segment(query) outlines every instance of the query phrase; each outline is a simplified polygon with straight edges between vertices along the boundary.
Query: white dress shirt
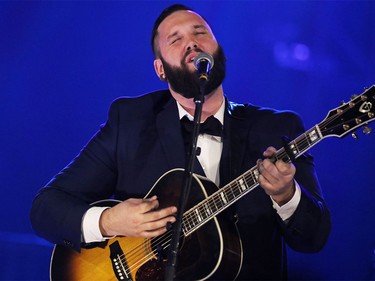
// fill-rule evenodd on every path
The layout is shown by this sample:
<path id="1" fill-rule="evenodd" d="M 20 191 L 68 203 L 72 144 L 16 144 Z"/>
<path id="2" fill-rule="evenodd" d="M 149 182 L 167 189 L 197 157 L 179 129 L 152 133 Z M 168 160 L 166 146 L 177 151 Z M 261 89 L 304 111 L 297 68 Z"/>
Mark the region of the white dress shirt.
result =
<path id="1" fill-rule="evenodd" d="M 219 167 L 223 145 L 222 138 L 218 136 L 214 136 L 206 134 L 198 134 L 197 145 L 200 149 L 200 153 L 197 157 L 205 173 L 206 177 L 212 181 L 218 186 L 220 181 L 219 171 Z M 221 106 L 214 116 L 222 125 L 224 122 L 224 116 L 225 102 L 223 101 Z M 192 122 L 194 118 L 177 102 L 180 120 L 185 116 Z"/>

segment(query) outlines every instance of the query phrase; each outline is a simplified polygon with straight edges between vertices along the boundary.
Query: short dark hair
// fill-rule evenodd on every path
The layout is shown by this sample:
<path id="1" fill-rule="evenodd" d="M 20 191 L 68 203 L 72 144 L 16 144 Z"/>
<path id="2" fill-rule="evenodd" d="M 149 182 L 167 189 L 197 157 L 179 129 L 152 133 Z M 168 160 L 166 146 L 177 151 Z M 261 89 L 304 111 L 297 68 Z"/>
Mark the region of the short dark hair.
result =
<path id="1" fill-rule="evenodd" d="M 156 52 L 155 41 L 154 43 L 155 38 L 157 35 L 157 30 L 162 21 L 166 18 L 173 13 L 177 11 L 186 10 L 195 11 L 190 8 L 184 5 L 180 4 L 174 4 L 164 9 L 158 17 L 155 22 L 152 30 L 151 39 L 151 45 L 153 53 L 155 57 L 157 56 Z"/>

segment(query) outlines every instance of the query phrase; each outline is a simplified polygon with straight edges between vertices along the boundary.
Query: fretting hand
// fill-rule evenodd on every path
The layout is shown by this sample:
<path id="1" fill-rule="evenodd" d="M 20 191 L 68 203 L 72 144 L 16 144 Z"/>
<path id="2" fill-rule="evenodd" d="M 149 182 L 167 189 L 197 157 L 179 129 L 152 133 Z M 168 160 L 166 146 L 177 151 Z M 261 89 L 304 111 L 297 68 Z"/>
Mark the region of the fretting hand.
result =
<path id="1" fill-rule="evenodd" d="M 277 204 L 281 206 L 289 201 L 293 197 L 295 190 L 294 177 L 296 170 L 295 166 L 291 163 L 286 163 L 282 160 L 278 160 L 274 163 L 271 158 L 275 155 L 276 151 L 275 147 L 269 147 L 263 152 L 264 160 L 258 160 L 257 163 L 259 174 L 258 182 L 268 195 L 270 195 Z"/>

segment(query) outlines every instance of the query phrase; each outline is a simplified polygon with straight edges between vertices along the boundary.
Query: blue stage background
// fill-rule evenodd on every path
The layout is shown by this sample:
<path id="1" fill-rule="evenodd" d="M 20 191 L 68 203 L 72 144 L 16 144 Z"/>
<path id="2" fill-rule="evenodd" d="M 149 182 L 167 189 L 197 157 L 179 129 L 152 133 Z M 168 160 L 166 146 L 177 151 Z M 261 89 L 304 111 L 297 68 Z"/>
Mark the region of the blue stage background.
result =
<path id="1" fill-rule="evenodd" d="M 29 211 L 32 200 L 39 188 L 71 160 L 105 120 L 108 108 L 112 100 L 122 95 L 132 96 L 166 87 L 155 75 L 150 44 L 150 33 L 155 17 L 172 1 L 0 1 L 0 158 L 1 162 L 0 183 L 1 193 L 0 216 L 2 223 L 0 227 L 1 255 L 0 280 L 47 280 L 49 276 L 49 263 L 53 246 L 34 235 L 29 222 Z M 181 1 L 204 15 L 211 25 L 228 58 L 228 73 L 224 85 L 226 95 L 232 100 L 297 111 L 304 118 L 307 129 L 324 119 L 329 110 L 338 106 L 342 100 L 348 101 L 351 95 L 361 93 L 365 87 L 375 84 L 375 1 Z M 289 250 L 289 265 L 291 278 L 302 280 L 375 280 L 375 191 L 375 134 L 364 136 L 359 132 L 359 140 L 328 138 L 312 149 L 326 199 L 332 213 L 333 226 L 331 236 L 324 250 L 317 254 L 301 254 Z"/>

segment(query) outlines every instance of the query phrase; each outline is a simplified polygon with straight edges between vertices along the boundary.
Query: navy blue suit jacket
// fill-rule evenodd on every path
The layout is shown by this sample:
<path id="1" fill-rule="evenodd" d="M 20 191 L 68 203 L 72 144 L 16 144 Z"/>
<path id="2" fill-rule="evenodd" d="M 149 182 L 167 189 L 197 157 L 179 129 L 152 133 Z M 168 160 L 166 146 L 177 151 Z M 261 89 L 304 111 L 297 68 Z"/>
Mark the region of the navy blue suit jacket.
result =
<path id="1" fill-rule="evenodd" d="M 41 190 L 34 200 L 31 212 L 31 221 L 37 234 L 56 244 L 64 244 L 78 250 L 80 249 L 82 217 L 92 202 L 113 197 L 122 200 L 133 197 L 143 197 L 165 171 L 178 167 L 183 169 L 185 162 L 185 152 L 176 102 L 166 89 L 135 98 L 118 98 L 111 106 L 108 120 L 82 150 L 79 155 Z M 323 199 L 311 156 L 303 155 L 294 162 L 297 169 L 296 178 L 302 190 L 301 201 L 296 211 L 287 223 L 283 223 L 273 208 L 269 197 L 260 186 L 237 202 L 235 206 L 239 219 L 238 226 L 242 240 L 244 251 L 243 267 L 239 279 L 281 279 L 286 277 L 285 241 L 294 250 L 305 252 L 314 252 L 320 250 L 326 242 L 330 229 L 330 216 Z M 304 131 L 302 121 L 295 113 L 287 111 L 277 111 L 252 105 L 237 104 L 227 101 L 224 119 L 223 151 L 220 166 L 221 187 L 256 164 L 256 160 L 262 157 L 262 153 L 268 146 L 283 147 L 282 135 L 293 139 Z M 196 173 L 204 175 L 200 165 L 196 162 Z"/>

